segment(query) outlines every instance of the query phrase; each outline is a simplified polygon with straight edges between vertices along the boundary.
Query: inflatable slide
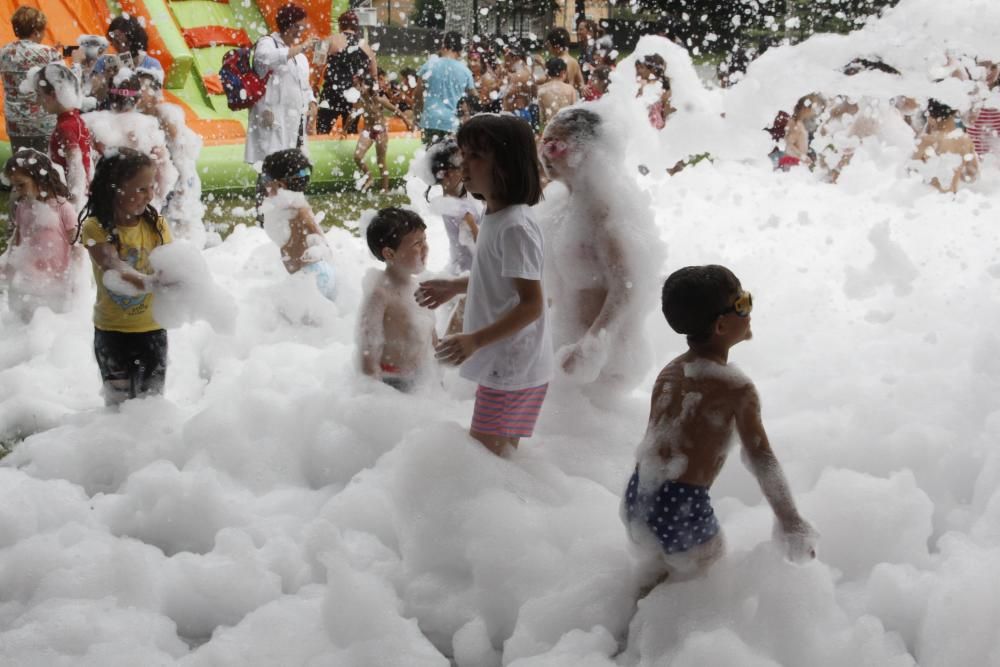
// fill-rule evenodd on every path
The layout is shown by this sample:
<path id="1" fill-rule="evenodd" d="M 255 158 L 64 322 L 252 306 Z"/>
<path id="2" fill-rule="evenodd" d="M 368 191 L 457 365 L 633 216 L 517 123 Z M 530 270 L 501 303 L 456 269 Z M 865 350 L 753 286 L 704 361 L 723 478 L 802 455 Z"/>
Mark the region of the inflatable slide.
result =
<path id="1" fill-rule="evenodd" d="M 224 54 L 234 46 L 251 45 L 258 37 L 273 31 L 276 12 L 285 0 L 100 0 L 0 0 L 4 20 L 0 24 L 0 45 L 15 40 L 9 19 L 18 6 L 31 5 L 44 12 L 48 20 L 45 44 L 74 45 L 80 34 L 105 34 L 110 19 L 121 11 L 144 19 L 149 39 L 149 53 L 160 61 L 165 71 L 164 100 L 183 107 L 188 125 L 203 138 L 204 144 L 197 166 L 205 192 L 251 188 L 257 175 L 243 160 L 248 111 L 229 111 L 217 74 Z M 357 136 L 337 134 L 309 137 L 309 154 L 315 166 L 313 182 L 322 186 L 351 185 L 354 170 L 353 157 Z M 387 165 L 392 178 L 401 178 L 420 142 L 417 136 L 407 132 L 399 119 L 391 119 Z M 307 11 L 314 35 L 322 37 L 330 34 L 338 14 L 347 8 L 347 0 L 297 0 Z M 0 161 L 11 154 L 4 123 L 0 122 Z M 314 66 L 317 85 L 323 68 Z M 372 171 L 376 172 L 373 151 L 369 153 Z"/>

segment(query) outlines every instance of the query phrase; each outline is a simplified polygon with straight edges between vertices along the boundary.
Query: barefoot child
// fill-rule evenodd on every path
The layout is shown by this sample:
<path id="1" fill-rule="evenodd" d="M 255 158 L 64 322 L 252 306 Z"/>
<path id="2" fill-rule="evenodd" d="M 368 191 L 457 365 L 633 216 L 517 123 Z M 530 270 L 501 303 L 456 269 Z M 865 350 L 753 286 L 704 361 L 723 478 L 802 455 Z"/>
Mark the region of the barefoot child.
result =
<path id="1" fill-rule="evenodd" d="M 167 223 L 151 205 L 156 171 L 152 158 L 131 148 L 111 149 L 98 161 L 87 202 L 80 216 L 83 242 L 91 257 L 97 289 L 97 301 L 94 308 L 95 352 L 103 383 L 106 405 L 116 405 L 129 398 L 162 393 L 165 382 L 167 358 L 167 333 L 153 318 L 155 277 L 150 274 L 149 254 L 156 248 L 172 241 Z"/>
<path id="2" fill-rule="evenodd" d="M 355 162 L 365 179 L 361 189 L 368 189 L 374 180 L 363 158 L 374 143 L 376 150 L 376 161 L 379 171 L 381 192 L 388 192 L 389 184 L 386 158 L 388 139 L 388 131 L 383 113 L 384 108 L 402 119 L 408 130 L 413 128 L 411 123 L 401 110 L 389 100 L 385 93 L 371 76 L 355 76 L 354 85 L 361 93 L 357 106 L 364 120 L 364 129 L 360 134 L 354 156 Z"/>
<path id="3" fill-rule="evenodd" d="M 542 235 L 529 207 L 540 200 L 541 191 L 538 156 L 531 127 L 526 121 L 507 115 L 484 114 L 473 117 L 458 132 L 457 140 L 461 150 L 463 179 L 469 191 L 486 202 L 486 213 L 480 226 L 470 277 L 421 282 L 417 295 L 418 304 L 435 308 L 461 293 L 467 293 L 463 333 L 444 338 L 436 347 L 438 360 L 461 366 L 461 376 L 479 383 L 470 434 L 497 456 L 532 434 L 553 372 L 553 359 L 542 285 L 544 255 Z"/>
<path id="4" fill-rule="evenodd" d="M 72 290 L 71 271 L 71 247 L 76 236 L 76 213 L 69 201 L 69 192 L 59 168 L 54 166 L 47 156 L 33 149 L 23 148 L 8 160 L 3 171 L 3 180 L 11 185 L 13 200 L 13 230 L 8 249 L 0 258 L 0 275 L 9 282 L 8 297 L 10 309 L 24 321 L 29 321 L 37 307 L 46 306 L 56 312 L 64 312 L 68 306 Z"/>
<path id="5" fill-rule="evenodd" d="M 310 182 L 312 165 L 299 148 L 277 151 L 265 157 L 262 170 L 262 183 L 266 197 L 261 207 L 265 232 L 280 247 L 282 261 L 288 273 L 292 275 L 301 271 L 313 275 L 319 290 L 328 300 L 335 301 L 336 293 L 335 274 L 330 260 L 331 252 L 324 235 L 303 193 Z"/>
<path id="6" fill-rule="evenodd" d="M 380 209 L 368 227 L 365 235 L 369 248 L 375 257 L 386 264 L 385 271 L 375 277 L 362 302 L 359 338 L 360 363 L 362 372 L 402 392 L 411 392 L 427 372 L 436 338 L 434 334 L 434 319 L 432 314 L 414 303 L 413 294 L 417 286 L 413 278 L 424 271 L 428 252 L 424 222 L 415 212 L 396 207 Z"/>
<path id="7" fill-rule="evenodd" d="M 662 288 L 662 309 L 670 327 L 687 337 L 689 350 L 663 368 L 654 385 L 647 431 L 637 453 L 638 463 L 625 491 L 621 513 L 631 539 L 658 559 L 655 585 L 668 577 L 701 574 L 724 553 L 724 540 L 708 493 L 727 457 L 734 425 L 742 443 L 744 458 L 772 508 L 792 559 L 814 557 L 815 532 L 798 512 L 780 466 L 770 446 L 761 421 L 760 400 L 752 380 L 727 364 L 729 348 L 751 337 L 751 298 L 731 271 L 720 265 L 686 267 L 671 274 Z"/>

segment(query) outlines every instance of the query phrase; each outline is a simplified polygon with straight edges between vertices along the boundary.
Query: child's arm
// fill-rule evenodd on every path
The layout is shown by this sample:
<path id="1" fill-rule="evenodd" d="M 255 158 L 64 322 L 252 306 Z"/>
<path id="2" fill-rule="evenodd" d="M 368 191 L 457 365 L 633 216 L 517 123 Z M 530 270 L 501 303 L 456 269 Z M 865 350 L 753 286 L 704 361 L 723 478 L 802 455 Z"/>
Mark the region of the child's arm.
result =
<path id="1" fill-rule="evenodd" d="M 593 365 L 602 365 L 606 359 L 606 346 L 617 338 L 614 334 L 618 329 L 618 320 L 627 308 L 634 295 L 634 285 L 638 283 L 638 279 L 632 275 L 632 267 L 626 259 L 624 250 L 618 240 L 611 234 L 602 239 L 596 240 L 595 244 L 606 274 L 608 290 L 600 310 L 588 330 L 578 342 L 571 345 L 562 356 L 562 369 L 568 373 L 573 373 L 581 362 L 590 361 L 588 365 L 596 374 L 600 369 L 594 369 Z M 583 375 L 587 375 L 587 370 L 580 370 Z"/>
<path id="2" fill-rule="evenodd" d="M 98 265 L 104 272 L 114 271 L 120 274 L 123 280 L 144 293 L 151 292 L 155 280 L 153 276 L 139 272 L 125 261 L 120 258 L 113 244 L 108 241 L 87 246 L 88 251 L 94 263 Z"/>
<path id="3" fill-rule="evenodd" d="M 382 108 L 390 111 L 397 117 L 403 121 L 408 130 L 412 128 L 409 121 L 398 107 L 384 95 L 380 95 L 378 99 Z"/>
<path id="4" fill-rule="evenodd" d="M 386 307 L 385 293 L 376 286 L 367 296 L 362 305 L 359 328 L 359 347 L 361 371 L 366 375 L 371 376 L 377 379 L 381 377 L 381 362 L 384 346 L 384 318 Z"/>
<path id="5" fill-rule="evenodd" d="M 435 309 L 458 295 L 466 292 L 468 287 L 468 276 L 454 279 L 435 279 L 421 282 L 414 296 L 419 306 Z"/>
<path id="6" fill-rule="evenodd" d="M 479 229 L 474 216 L 472 213 L 467 212 L 463 217 L 464 222 L 468 227 L 473 238 L 473 241 L 476 241 L 478 237 L 478 233 Z"/>
<path id="7" fill-rule="evenodd" d="M 436 349 L 436 357 L 444 363 L 458 365 L 470 357 L 476 350 L 513 335 L 542 316 L 544 305 L 543 291 L 541 281 L 522 278 L 512 278 L 519 299 L 519 303 L 493 323 L 477 331 L 449 336 L 443 339 Z"/>
<path id="8" fill-rule="evenodd" d="M 790 558 L 797 560 L 815 557 L 815 541 L 819 534 L 800 516 L 780 465 L 772 450 L 762 423 L 759 396 L 754 386 L 750 384 L 745 389 L 736 413 L 736 424 L 743 446 L 744 461 L 757 480 L 765 497 L 773 510 L 783 537 L 786 541 Z"/>

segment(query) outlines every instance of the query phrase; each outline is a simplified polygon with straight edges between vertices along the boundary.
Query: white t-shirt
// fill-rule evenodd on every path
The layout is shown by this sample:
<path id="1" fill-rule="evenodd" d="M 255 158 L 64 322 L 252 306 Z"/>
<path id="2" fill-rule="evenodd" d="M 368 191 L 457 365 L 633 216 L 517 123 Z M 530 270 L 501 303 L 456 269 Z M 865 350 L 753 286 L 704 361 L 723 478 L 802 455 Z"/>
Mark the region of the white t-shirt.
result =
<path id="1" fill-rule="evenodd" d="M 532 217 L 530 208 L 524 205 L 512 205 L 496 213 L 484 215 L 481 223 L 469 281 L 464 317 L 464 332 L 472 332 L 492 324 L 518 304 L 519 300 L 513 279 L 518 278 L 542 281 L 544 253 L 542 232 Z M 553 354 L 547 322 L 547 308 L 543 308 L 542 316 L 513 335 L 477 350 L 461 367 L 460 376 L 493 389 L 512 391 L 535 387 L 549 382 L 553 374 Z"/>

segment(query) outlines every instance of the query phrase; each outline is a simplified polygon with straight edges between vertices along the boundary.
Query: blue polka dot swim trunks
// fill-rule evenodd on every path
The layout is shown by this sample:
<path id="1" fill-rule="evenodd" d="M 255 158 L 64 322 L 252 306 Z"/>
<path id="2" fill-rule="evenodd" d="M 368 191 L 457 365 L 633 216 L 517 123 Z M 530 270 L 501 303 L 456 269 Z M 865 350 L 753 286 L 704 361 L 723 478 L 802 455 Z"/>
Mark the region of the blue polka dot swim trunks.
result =
<path id="1" fill-rule="evenodd" d="M 646 524 L 658 541 L 665 553 L 670 554 L 683 552 L 709 541 L 719 533 L 720 527 L 714 513 L 707 488 L 674 481 L 666 481 L 652 493 L 647 495 L 640 493 L 638 472 L 637 468 L 627 484 L 625 501 L 626 517 L 629 522 L 640 520 Z"/>

